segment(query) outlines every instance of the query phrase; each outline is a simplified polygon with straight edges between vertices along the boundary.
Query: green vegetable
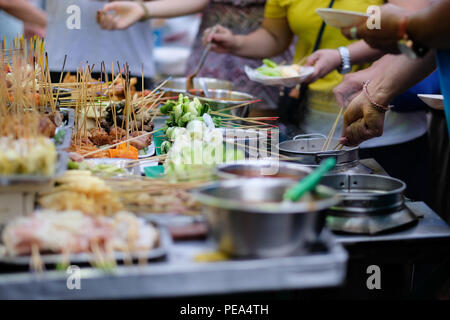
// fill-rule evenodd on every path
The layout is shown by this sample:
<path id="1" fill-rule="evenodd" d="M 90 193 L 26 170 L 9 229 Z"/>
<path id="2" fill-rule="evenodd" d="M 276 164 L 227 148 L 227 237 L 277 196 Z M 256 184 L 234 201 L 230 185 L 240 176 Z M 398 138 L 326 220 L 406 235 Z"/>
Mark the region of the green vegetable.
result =
<path id="1" fill-rule="evenodd" d="M 57 130 L 53 138 L 56 145 L 57 144 L 62 144 L 64 141 L 65 136 L 66 132 L 65 130 Z"/>
<path id="2" fill-rule="evenodd" d="M 266 76 L 269 76 L 278 77 L 282 76 L 282 74 L 280 70 L 264 66 L 256 69 L 258 72 Z"/>
<path id="3" fill-rule="evenodd" d="M 160 111 L 161 113 L 166 115 L 170 113 L 173 109 L 176 104 L 173 100 L 168 100 L 162 107 L 161 105 Z"/>
<path id="4" fill-rule="evenodd" d="M 168 153 L 168 152 L 172 146 L 172 143 L 168 141 L 164 141 L 163 143 L 162 141 L 161 148 L 161 154 L 165 154 Z"/>
<path id="5" fill-rule="evenodd" d="M 79 168 L 79 163 L 75 162 L 71 160 L 68 161 L 68 167 L 67 165 L 68 170 L 78 170 Z"/>
<path id="6" fill-rule="evenodd" d="M 179 104 L 175 106 L 173 111 L 174 117 L 175 115 L 175 120 L 176 122 L 180 119 L 183 114 L 183 105 L 181 104 Z"/>
<path id="7" fill-rule="evenodd" d="M 196 116 L 190 113 L 185 113 L 177 122 L 177 123 L 179 127 L 183 127 L 187 125 L 187 123 L 197 118 L 196 117 Z"/>
<path id="8" fill-rule="evenodd" d="M 278 64 L 275 62 L 269 59 L 263 59 L 263 61 L 264 65 L 265 65 L 270 68 L 274 68 L 278 67 Z"/>

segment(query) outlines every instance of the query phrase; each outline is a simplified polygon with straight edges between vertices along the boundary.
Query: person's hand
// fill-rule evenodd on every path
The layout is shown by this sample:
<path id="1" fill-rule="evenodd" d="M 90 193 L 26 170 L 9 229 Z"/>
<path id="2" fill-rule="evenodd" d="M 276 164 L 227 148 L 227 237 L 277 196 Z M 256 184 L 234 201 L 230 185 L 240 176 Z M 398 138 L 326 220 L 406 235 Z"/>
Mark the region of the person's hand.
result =
<path id="1" fill-rule="evenodd" d="M 98 22 L 102 29 L 110 30 L 121 29 L 125 29 L 129 27 L 143 18 L 145 14 L 144 10 L 140 4 L 136 2 L 128 1 L 118 1 L 109 3 L 104 6 L 103 10 L 99 11 L 98 18 Z"/>
<path id="2" fill-rule="evenodd" d="M 347 146 L 357 146 L 362 142 L 372 138 L 381 136 L 383 132 L 385 113 L 381 112 L 372 106 L 372 105 L 363 92 L 362 92 L 351 101 L 344 114 L 344 119 L 342 135 L 340 143 Z"/>
<path id="3" fill-rule="evenodd" d="M 357 27 L 357 34 L 358 38 L 362 39 L 370 45 L 373 48 L 382 50 L 389 53 L 399 53 L 397 42 L 400 40 L 399 30 L 401 21 L 408 16 L 408 12 L 406 9 L 390 4 L 386 4 L 381 7 L 381 14 L 380 29 L 368 29 L 366 22 Z M 351 28 L 344 28 L 340 31 L 349 39 L 352 39 Z"/>
<path id="4" fill-rule="evenodd" d="M 367 72 L 365 70 L 357 72 L 348 74 L 344 76 L 340 84 L 336 86 L 333 90 L 336 99 L 340 107 L 346 107 L 362 90 L 364 81 L 369 79 L 362 74 Z"/>
<path id="5" fill-rule="evenodd" d="M 305 62 L 305 66 L 314 66 L 314 73 L 307 78 L 304 82 L 307 84 L 314 82 L 319 79 L 322 78 L 337 68 L 341 65 L 341 59 L 339 51 L 334 49 L 323 49 L 315 52 L 310 55 Z"/>
<path id="6" fill-rule="evenodd" d="M 209 28 L 205 30 L 203 34 L 202 41 L 205 46 L 209 43 L 212 42 L 211 50 L 218 53 L 233 53 L 238 46 L 238 41 L 236 36 L 228 29 L 220 25 L 216 25 L 214 33 L 210 32 L 214 29 L 213 28 Z"/>

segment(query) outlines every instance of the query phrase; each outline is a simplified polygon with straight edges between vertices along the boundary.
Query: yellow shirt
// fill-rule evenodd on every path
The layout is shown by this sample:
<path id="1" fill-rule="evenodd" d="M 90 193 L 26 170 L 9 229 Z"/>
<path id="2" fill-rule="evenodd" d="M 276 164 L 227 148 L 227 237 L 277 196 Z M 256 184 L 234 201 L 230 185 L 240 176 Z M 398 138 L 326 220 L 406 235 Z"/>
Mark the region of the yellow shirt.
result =
<path id="1" fill-rule="evenodd" d="M 327 8 L 331 0 L 268 0 L 266 4 L 265 13 L 265 18 L 274 19 L 286 18 L 293 33 L 298 39 L 294 61 L 300 61 L 302 58 L 311 54 L 315 44 L 320 27 L 323 21 L 317 14 L 315 10 L 319 8 Z M 341 82 L 343 76 L 336 71 L 333 71 L 323 78 L 309 85 L 308 98 L 308 106 L 319 111 L 336 113 L 338 110 L 337 103 L 332 92 L 333 88 Z M 326 26 L 322 38 L 319 49 L 336 49 L 341 46 L 346 46 L 354 42 L 345 38 L 339 30 L 330 26 Z M 380 5 L 385 2 L 381 0 L 336 0 L 333 6 L 334 9 L 338 9 L 365 12 L 370 5 Z M 353 72 L 363 68 L 365 66 L 353 66 Z"/>

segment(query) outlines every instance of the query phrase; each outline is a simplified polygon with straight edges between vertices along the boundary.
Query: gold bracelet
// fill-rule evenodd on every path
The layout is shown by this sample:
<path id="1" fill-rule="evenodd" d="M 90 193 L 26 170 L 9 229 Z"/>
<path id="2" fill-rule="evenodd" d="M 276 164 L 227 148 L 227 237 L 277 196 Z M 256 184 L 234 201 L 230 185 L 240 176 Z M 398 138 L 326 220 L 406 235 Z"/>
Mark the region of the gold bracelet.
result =
<path id="1" fill-rule="evenodd" d="M 368 91 L 368 85 L 370 82 L 370 80 L 368 80 L 364 82 L 363 87 L 363 91 L 366 97 L 372 105 L 374 108 L 383 113 L 384 113 L 390 110 L 392 106 L 390 105 L 382 105 L 374 101 L 371 97 Z"/>
<path id="2" fill-rule="evenodd" d="M 138 1 L 144 11 L 144 16 L 138 21 L 142 22 L 147 20 L 151 18 L 150 15 L 148 8 L 147 8 L 142 0 Z"/>

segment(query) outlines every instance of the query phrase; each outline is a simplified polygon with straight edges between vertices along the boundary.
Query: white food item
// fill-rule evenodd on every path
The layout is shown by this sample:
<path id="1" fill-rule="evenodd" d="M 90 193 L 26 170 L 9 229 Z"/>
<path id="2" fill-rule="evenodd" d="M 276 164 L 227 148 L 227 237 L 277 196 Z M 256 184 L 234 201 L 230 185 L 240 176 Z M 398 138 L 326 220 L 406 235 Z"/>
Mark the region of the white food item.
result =
<path id="1" fill-rule="evenodd" d="M 283 77 L 298 77 L 300 72 L 300 68 L 302 68 L 298 65 L 290 65 L 288 66 L 280 66 L 281 73 Z"/>
<path id="2" fill-rule="evenodd" d="M 30 254 L 32 245 L 38 246 L 40 252 L 62 253 L 67 252 L 71 253 L 90 252 L 93 244 L 105 244 L 105 247 L 110 247 L 114 251 L 137 251 L 150 250 L 156 246 L 159 236 L 158 230 L 152 225 L 147 223 L 130 212 L 119 212 L 113 217 L 98 216 L 94 217 L 86 215 L 78 211 L 68 211 L 60 212 L 49 210 L 39 211 L 28 217 L 19 217 L 7 225 L 2 235 L 6 255 L 11 256 Z"/>

